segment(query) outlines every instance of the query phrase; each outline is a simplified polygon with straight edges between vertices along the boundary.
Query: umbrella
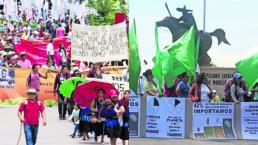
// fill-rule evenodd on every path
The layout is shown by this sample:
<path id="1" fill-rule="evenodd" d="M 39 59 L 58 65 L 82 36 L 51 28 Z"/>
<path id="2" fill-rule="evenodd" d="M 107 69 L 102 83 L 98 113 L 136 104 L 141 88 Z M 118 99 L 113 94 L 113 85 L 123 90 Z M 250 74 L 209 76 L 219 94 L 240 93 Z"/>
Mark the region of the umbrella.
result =
<path id="1" fill-rule="evenodd" d="M 92 101 L 97 98 L 97 93 L 99 89 L 104 89 L 105 92 L 104 97 L 106 99 L 108 98 L 108 94 L 110 90 L 115 90 L 118 95 L 119 93 L 119 92 L 112 84 L 104 82 L 96 81 L 90 81 L 84 84 L 79 85 L 76 89 L 73 95 L 73 97 L 74 101 L 84 107 L 89 107 Z"/>
<path id="2" fill-rule="evenodd" d="M 80 77 L 73 77 L 71 78 L 70 78 L 64 81 L 60 86 L 59 90 L 61 94 L 65 97 L 69 98 L 71 97 L 73 92 L 75 89 L 78 82 L 80 82 L 84 83 L 88 81 L 84 78 Z"/>

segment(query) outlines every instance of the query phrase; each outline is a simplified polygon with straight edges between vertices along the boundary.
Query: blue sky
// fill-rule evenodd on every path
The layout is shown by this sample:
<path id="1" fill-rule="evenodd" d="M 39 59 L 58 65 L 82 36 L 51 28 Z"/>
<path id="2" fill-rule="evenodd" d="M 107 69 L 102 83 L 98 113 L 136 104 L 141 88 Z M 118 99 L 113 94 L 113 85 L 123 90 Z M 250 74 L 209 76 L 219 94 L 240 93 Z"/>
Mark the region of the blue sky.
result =
<path id="1" fill-rule="evenodd" d="M 226 33 L 226 37 L 231 44 L 231 46 L 225 44 L 217 45 L 217 38 L 213 37 L 213 43 L 212 48 L 207 52 L 211 57 L 214 64 L 220 67 L 234 67 L 234 64 L 242 58 L 249 56 L 254 53 L 258 53 L 258 0 L 206 0 L 206 32 L 211 32 L 218 28 L 224 29 Z M 182 14 L 175 9 L 179 7 L 182 8 L 185 4 L 187 9 L 192 9 L 199 30 L 203 28 L 203 0 L 133 0 L 129 0 L 129 11 L 130 23 L 134 17 L 136 21 L 139 50 L 141 60 L 146 59 L 149 63 L 146 67 L 142 62 L 142 69 L 151 68 L 153 64 L 152 65 L 151 58 L 155 55 L 154 26 L 155 22 L 164 18 L 168 13 L 165 7 L 165 2 L 167 2 L 173 16 L 179 18 Z M 165 28 L 159 28 L 159 41 L 160 49 L 170 44 L 172 38 L 170 32 Z"/>

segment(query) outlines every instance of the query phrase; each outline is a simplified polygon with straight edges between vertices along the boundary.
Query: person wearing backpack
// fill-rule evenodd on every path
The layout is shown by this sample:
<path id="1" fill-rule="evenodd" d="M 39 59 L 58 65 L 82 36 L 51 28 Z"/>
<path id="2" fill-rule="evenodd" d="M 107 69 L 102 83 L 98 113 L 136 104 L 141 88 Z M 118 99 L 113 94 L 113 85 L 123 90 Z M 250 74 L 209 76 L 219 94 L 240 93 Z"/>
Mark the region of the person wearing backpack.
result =
<path id="1" fill-rule="evenodd" d="M 35 145 L 36 143 L 39 125 L 39 120 L 40 114 L 41 114 L 43 126 L 46 126 L 46 118 L 45 107 L 43 103 L 39 101 L 36 100 L 36 96 L 37 92 L 35 89 L 30 89 L 27 91 L 28 99 L 21 103 L 18 110 L 18 117 L 22 124 L 23 122 L 24 126 L 24 131 L 27 145 Z"/>
<path id="2" fill-rule="evenodd" d="M 27 82 L 26 83 L 27 89 L 35 89 L 37 93 L 36 96 L 36 100 L 39 100 L 38 96 L 40 91 L 40 78 L 42 78 L 47 79 L 48 77 L 48 72 L 47 70 L 44 76 L 42 73 L 40 73 L 38 69 L 39 69 L 39 66 L 37 65 L 33 65 L 32 68 L 32 73 L 31 71 L 27 78 Z"/>

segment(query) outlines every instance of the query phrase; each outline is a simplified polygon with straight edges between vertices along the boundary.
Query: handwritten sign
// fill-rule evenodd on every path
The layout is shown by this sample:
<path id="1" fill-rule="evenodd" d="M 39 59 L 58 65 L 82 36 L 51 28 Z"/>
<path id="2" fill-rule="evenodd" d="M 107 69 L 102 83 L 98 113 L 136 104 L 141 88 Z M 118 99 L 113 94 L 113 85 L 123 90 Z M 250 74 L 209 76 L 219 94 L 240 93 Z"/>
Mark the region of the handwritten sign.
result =
<path id="1" fill-rule="evenodd" d="M 126 30 L 126 25 L 125 23 L 121 23 L 119 24 L 108 26 L 86 26 L 75 24 L 73 24 L 72 38 L 71 43 L 71 56 L 72 60 L 88 61 L 92 62 L 115 61 L 121 60 L 124 59 L 128 59 L 128 40 Z"/>

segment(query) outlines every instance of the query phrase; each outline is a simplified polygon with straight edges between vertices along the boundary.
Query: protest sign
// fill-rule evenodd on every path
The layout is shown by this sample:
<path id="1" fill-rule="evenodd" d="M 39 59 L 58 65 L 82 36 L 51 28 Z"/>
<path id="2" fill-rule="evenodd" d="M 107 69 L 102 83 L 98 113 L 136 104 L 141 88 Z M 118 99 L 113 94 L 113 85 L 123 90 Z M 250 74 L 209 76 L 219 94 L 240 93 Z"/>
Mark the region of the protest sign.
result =
<path id="1" fill-rule="evenodd" d="M 125 23 L 121 23 L 119 24 L 108 26 L 86 26 L 77 24 L 73 24 L 72 36 L 71 45 L 72 49 L 71 52 L 71 56 L 72 60 L 76 60 L 92 62 L 116 61 L 124 59 L 128 59 L 128 39 L 126 31 L 126 25 Z"/>
<path id="2" fill-rule="evenodd" d="M 193 133 L 193 138 L 196 139 L 236 139 L 235 131 L 234 126 L 234 104 L 232 103 L 211 103 L 199 102 L 197 103 L 193 103 L 193 125 L 192 129 Z"/>
<path id="3" fill-rule="evenodd" d="M 185 136 L 185 99 L 175 98 L 167 98 L 165 97 L 161 98 L 150 96 L 147 97 L 146 124 L 146 137 L 151 137 L 172 138 L 184 138 Z"/>
<path id="4" fill-rule="evenodd" d="M 140 97 L 136 96 L 130 96 L 129 99 L 129 113 L 130 111 L 129 120 L 129 124 L 130 128 L 129 129 L 129 136 L 132 137 L 139 137 L 140 135 L 140 116 L 141 112 L 140 110 L 141 102 Z"/>
<path id="5" fill-rule="evenodd" d="M 243 139 L 254 139 L 258 140 L 258 102 L 244 102 L 242 103 L 241 104 L 241 128 Z"/>

